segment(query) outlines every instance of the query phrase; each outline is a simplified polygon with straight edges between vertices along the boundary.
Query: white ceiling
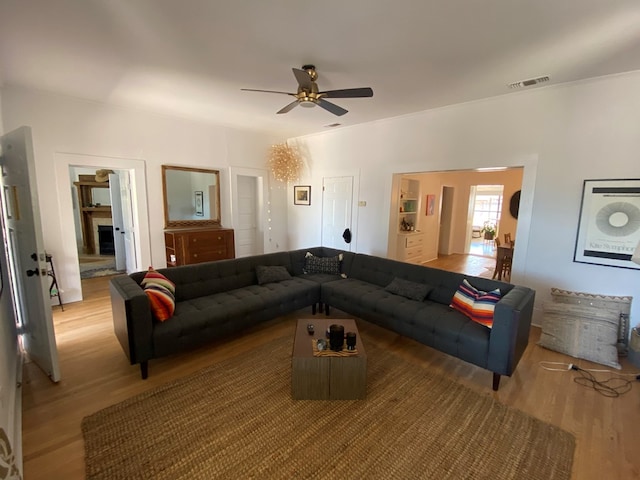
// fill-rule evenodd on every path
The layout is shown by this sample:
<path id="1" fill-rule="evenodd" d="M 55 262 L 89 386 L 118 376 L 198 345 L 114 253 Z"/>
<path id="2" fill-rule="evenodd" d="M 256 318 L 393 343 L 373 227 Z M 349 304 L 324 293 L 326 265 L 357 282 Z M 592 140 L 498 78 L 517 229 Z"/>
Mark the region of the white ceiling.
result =
<path id="1" fill-rule="evenodd" d="M 131 106 L 233 126 L 268 130 L 289 136 L 327 130 L 328 123 L 351 125 L 508 93 L 507 83 L 544 75 L 552 77 L 548 85 L 640 69 L 640 0 L 247 0 L 0 0 L 0 81 L 3 85 L 22 86 L 105 102 Z M 374 98 L 331 100 L 350 111 L 339 118 L 322 109 L 296 108 L 286 115 L 276 115 L 276 111 L 293 100 L 290 96 L 240 91 L 249 88 L 295 92 L 297 84 L 290 68 L 309 63 L 316 64 L 320 90 L 369 86 L 374 89 Z"/>

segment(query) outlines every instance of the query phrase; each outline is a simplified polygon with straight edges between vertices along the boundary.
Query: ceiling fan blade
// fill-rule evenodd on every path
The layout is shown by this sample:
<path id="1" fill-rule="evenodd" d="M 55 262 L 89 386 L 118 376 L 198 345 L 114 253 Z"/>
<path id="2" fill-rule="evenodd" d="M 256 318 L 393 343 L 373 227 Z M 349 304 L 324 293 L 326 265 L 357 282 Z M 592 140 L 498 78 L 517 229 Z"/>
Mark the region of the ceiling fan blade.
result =
<path id="1" fill-rule="evenodd" d="M 308 72 L 300 69 L 292 68 L 293 73 L 299 85 L 303 90 L 310 91 L 312 90 L 312 81 L 310 76 Z"/>
<path id="2" fill-rule="evenodd" d="M 269 93 L 273 93 L 290 95 L 295 96 L 295 94 L 293 93 L 277 91 L 265 90 L 253 89 L 249 89 L 243 88 L 240 90 L 245 91 L 260 92 Z"/>
<path id="3" fill-rule="evenodd" d="M 357 88 L 334 90 L 318 93 L 327 98 L 352 98 L 373 97 L 373 90 L 367 86 L 363 88 Z"/>
<path id="4" fill-rule="evenodd" d="M 328 111 L 338 116 L 341 116 L 349 112 L 345 109 L 337 105 L 320 98 L 318 101 L 318 105 Z"/>
<path id="5" fill-rule="evenodd" d="M 297 100 L 293 102 L 284 107 L 276 113 L 279 114 L 283 114 L 288 112 L 297 106 L 299 102 Z"/>

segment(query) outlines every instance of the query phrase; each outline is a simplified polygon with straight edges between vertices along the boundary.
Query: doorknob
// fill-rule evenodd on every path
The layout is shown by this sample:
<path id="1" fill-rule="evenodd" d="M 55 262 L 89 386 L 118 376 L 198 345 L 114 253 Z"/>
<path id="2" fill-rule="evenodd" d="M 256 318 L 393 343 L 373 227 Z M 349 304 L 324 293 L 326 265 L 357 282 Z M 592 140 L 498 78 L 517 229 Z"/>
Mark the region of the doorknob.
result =
<path id="1" fill-rule="evenodd" d="M 38 276 L 40 273 L 38 269 L 36 268 L 37 269 L 30 270 L 26 270 L 26 273 L 28 277 L 31 277 L 35 275 Z"/>
<path id="2" fill-rule="evenodd" d="M 344 230 L 343 235 L 342 235 L 344 240 L 347 244 L 351 243 L 352 236 L 349 228 L 348 228 Z"/>

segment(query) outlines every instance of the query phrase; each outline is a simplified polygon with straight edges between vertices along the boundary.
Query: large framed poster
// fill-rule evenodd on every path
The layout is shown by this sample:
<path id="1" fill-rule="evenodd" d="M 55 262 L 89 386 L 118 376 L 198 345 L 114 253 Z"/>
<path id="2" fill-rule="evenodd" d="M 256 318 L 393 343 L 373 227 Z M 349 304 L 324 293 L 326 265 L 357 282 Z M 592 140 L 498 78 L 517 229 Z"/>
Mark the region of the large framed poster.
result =
<path id="1" fill-rule="evenodd" d="M 584 180 L 581 209 L 574 255 L 574 262 L 594 264 L 633 269 L 640 269 L 640 265 L 635 263 L 631 260 L 635 250 L 640 241 L 640 179 L 615 179 L 611 180 Z"/>

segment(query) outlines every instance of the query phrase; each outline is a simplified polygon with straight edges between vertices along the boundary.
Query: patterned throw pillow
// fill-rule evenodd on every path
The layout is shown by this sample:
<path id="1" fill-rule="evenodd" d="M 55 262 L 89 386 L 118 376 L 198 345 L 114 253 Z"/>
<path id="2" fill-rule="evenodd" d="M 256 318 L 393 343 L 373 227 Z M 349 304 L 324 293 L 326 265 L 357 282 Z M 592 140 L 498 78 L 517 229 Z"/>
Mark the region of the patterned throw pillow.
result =
<path id="1" fill-rule="evenodd" d="M 260 285 L 277 282 L 285 280 L 292 278 L 287 269 L 283 266 L 256 266 L 256 273 L 259 286 Z"/>
<path id="2" fill-rule="evenodd" d="M 391 293 L 405 297 L 412 300 L 423 301 L 433 288 L 431 285 L 419 283 L 395 277 L 390 284 L 385 287 L 385 290 Z"/>
<path id="3" fill-rule="evenodd" d="M 141 283 L 145 293 L 148 297 L 150 302 L 152 313 L 158 321 L 165 321 L 173 316 L 175 309 L 175 284 L 173 283 L 163 275 L 153 269 L 153 267 L 149 267 L 149 269 Z"/>
<path id="4" fill-rule="evenodd" d="M 501 299 L 501 293 L 498 288 L 490 292 L 486 292 L 479 290 L 474 287 L 465 279 L 454 295 L 450 306 L 467 316 L 472 320 L 488 327 L 492 329 L 495 306 Z"/>
<path id="5" fill-rule="evenodd" d="M 320 257 L 314 256 L 311 252 L 307 252 L 305 256 L 305 265 L 302 271 L 306 274 L 322 273 L 336 275 L 341 275 L 341 264 L 343 257 L 343 253 L 333 257 Z"/>
<path id="6" fill-rule="evenodd" d="M 546 348 L 579 358 L 620 369 L 621 365 L 618 361 L 618 352 L 617 345 L 618 337 L 619 311 L 612 310 L 594 306 L 547 302 L 543 304 L 544 315 L 542 325 L 542 332 L 538 344 Z"/>

